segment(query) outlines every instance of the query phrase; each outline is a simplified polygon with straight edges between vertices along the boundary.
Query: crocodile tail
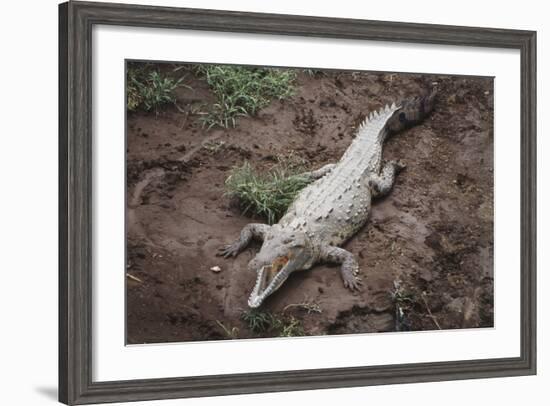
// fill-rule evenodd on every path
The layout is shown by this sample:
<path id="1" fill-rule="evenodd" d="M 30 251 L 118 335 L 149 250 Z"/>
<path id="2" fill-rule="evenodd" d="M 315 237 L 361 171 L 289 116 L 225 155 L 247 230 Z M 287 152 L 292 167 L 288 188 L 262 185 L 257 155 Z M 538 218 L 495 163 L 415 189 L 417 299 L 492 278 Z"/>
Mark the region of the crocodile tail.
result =
<path id="1" fill-rule="evenodd" d="M 388 129 L 391 134 L 393 134 L 417 124 L 424 120 L 425 117 L 428 116 L 433 109 L 436 95 L 436 89 L 434 88 L 430 93 L 426 95 L 405 100 L 401 103 L 399 108 L 388 121 Z"/>

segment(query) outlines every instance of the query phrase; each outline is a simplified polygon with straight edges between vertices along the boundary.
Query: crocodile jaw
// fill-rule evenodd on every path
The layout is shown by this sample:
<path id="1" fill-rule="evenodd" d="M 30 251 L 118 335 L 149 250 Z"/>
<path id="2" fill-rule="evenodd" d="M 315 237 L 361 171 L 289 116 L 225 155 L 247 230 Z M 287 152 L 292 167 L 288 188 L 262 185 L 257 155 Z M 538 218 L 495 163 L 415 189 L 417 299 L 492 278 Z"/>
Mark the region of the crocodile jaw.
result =
<path id="1" fill-rule="evenodd" d="M 273 265 L 267 265 L 262 267 L 258 272 L 256 283 L 248 300 L 248 304 L 250 308 L 255 308 L 259 307 L 267 296 L 268 296 L 278 289 L 286 280 L 291 273 L 291 269 L 290 265 L 292 261 L 287 261 L 283 268 L 277 272 L 275 276 L 270 280 L 268 282 L 269 273 Z"/>

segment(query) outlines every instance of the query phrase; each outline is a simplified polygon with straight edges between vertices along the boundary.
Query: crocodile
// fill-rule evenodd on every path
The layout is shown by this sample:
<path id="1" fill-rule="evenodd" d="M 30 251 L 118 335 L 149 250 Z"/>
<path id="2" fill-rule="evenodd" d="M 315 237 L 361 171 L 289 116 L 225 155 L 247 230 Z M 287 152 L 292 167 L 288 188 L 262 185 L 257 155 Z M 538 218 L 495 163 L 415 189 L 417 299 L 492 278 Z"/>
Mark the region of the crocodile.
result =
<path id="1" fill-rule="evenodd" d="M 352 253 L 340 247 L 365 225 L 371 208 L 371 200 L 388 194 L 393 185 L 396 174 L 406 166 L 401 160 L 382 163 L 382 146 L 388 136 L 419 123 L 432 111 L 436 93 L 435 89 L 423 96 L 405 100 L 397 104 L 388 105 L 368 115 L 357 130 L 355 138 L 338 162 L 328 164 L 314 171 L 306 173 L 311 181 L 296 197 L 278 223 L 272 225 L 257 223 L 246 224 L 235 242 L 220 248 L 220 254 L 226 258 L 236 256 L 248 246 L 252 239 L 263 241 L 260 251 L 248 264 L 249 269 L 256 272 L 256 282 L 248 300 L 249 308 L 257 308 L 287 280 L 291 273 L 312 268 L 316 263 L 339 263 L 344 286 L 352 290 L 360 290 L 362 283 L 357 260 Z"/>

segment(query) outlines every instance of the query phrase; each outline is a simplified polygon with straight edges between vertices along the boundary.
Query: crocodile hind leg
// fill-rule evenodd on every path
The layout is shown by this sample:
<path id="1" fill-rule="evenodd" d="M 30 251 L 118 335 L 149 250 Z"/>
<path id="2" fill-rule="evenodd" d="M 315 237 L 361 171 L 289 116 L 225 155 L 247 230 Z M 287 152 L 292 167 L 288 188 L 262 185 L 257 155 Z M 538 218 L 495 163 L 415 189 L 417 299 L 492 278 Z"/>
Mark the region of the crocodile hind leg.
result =
<path id="1" fill-rule="evenodd" d="M 405 168 L 405 164 L 401 161 L 388 161 L 384 166 L 381 171 L 380 175 L 373 174 L 369 175 L 369 179 L 368 180 L 370 188 L 374 197 L 381 197 L 389 193 L 394 183 L 395 177 L 396 174 Z"/>
<path id="2" fill-rule="evenodd" d="M 332 246 L 326 246 L 322 248 L 320 258 L 322 261 L 341 264 L 341 274 L 345 287 L 351 290 L 360 290 L 360 286 L 362 285 L 362 280 L 357 276 L 359 269 L 358 264 L 353 254 L 341 248 Z"/>
<path id="3" fill-rule="evenodd" d="M 272 227 L 266 224 L 256 223 L 250 223 L 243 228 L 240 234 L 239 239 L 232 243 L 221 248 L 220 249 L 219 255 L 223 256 L 226 258 L 233 256 L 234 257 L 236 256 L 247 247 L 250 242 L 253 238 L 260 240 L 263 240 L 267 232 L 270 228 Z"/>

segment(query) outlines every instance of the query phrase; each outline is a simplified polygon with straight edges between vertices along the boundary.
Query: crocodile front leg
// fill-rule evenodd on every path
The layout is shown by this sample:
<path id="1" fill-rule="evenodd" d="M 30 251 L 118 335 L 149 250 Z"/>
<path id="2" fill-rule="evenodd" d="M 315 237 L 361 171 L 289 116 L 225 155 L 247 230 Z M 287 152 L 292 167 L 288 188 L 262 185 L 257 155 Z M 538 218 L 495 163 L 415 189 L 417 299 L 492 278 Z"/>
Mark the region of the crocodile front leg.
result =
<path id="1" fill-rule="evenodd" d="M 266 234 L 271 227 L 266 224 L 256 223 L 252 223 L 247 225 L 242 229 L 239 239 L 233 243 L 225 246 L 221 248 L 219 254 L 227 258 L 232 256 L 234 257 L 236 256 L 247 247 L 250 242 L 253 238 L 260 240 L 263 240 Z"/>
<path id="2" fill-rule="evenodd" d="M 380 174 L 381 175 L 373 174 L 369 174 L 368 179 L 370 189 L 371 187 L 372 195 L 375 197 L 381 197 L 389 193 L 394 183 L 395 177 L 396 174 L 405 168 L 405 164 L 401 161 L 388 161 L 384 166 Z"/>
<path id="3" fill-rule="evenodd" d="M 336 165 L 337 164 L 331 163 L 333 164 L 328 164 L 316 170 L 302 173 L 301 175 L 304 176 L 310 177 L 310 179 L 315 180 L 319 179 L 324 176 L 331 172 L 332 170 Z"/>
<path id="4" fill-rule="evenodd" d="M 321 251 L 320 256 L 321 261 L 341 264 L 341 274 L 345 287 L 351 290 L 360 290 L 360 286 L 362 285 L 362 280 L 357 276 L 359 269 L 358 264 L 353 254 L 341 248 L 333 246 L 324 246 Z"/>

